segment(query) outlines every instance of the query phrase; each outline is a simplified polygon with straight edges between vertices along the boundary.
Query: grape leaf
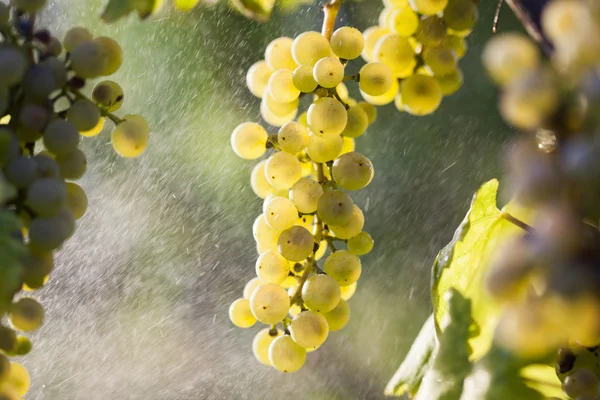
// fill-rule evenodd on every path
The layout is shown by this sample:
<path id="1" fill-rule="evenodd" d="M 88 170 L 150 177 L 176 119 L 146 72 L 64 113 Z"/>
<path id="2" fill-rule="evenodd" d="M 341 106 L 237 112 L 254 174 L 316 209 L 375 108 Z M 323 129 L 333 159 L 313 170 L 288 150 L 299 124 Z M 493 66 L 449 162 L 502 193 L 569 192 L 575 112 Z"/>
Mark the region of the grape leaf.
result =
<path id="1" fill-rule="evenodd" d="M 406 357 L 394 375 L 385 387 L 385 395 L 390 396 L 401 396 L 405 394 L 414 395 L 419 388 L 422 379 L 425 374 L 429 370 L 436 346 L 436 340 L 433 313 L 425 322 L 409 351 Z"/>
<path id="2" fill-rule="evenodd" d="M 460 292 L 451 288 L 444 296 L 448 306 L 448 312 L 443 321 L 444 328 L 443 333 L 439 341 L 438 350 L 431 369 L 426 373 L 414 400 L 454 400 L 459 399 L 463 390 L 463 382 L 471 370 L 471 364 L 469 360 L 469 347 L 468 343 L 470 327 L 472 323 L 471 312 L 471 301 L 462 296 Z"/>

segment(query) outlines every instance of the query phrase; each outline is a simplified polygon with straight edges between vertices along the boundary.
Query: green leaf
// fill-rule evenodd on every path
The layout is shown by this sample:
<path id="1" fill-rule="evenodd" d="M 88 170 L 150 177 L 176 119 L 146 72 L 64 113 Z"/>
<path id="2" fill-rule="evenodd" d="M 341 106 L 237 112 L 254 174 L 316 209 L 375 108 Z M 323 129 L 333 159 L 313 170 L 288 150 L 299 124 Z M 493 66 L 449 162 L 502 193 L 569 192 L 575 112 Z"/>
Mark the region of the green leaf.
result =
<path id="1" fill-rule="evenodd" d="M 436 344 L 435 328 L 433 314 L 432 314 L 423 325 L 417 337 L 402 364 L 388 383 L 385 389 L 385 395 L 390 396 L 400 396 L 407 394 L 414 395 L 419 388 L 423 377 L 429 369 Z"/>
<path id="2" fill-rule="evenodd" d="M 459 400 L 463 389 L 463 382 L 471 370 L 471 365 L 469 361 L 469 347 L 468 343 L 470 327 L 472 323 L 471 312 L 471 301 L 462 296 L 460 292 L 451 288 L 444 297 L 448 305 L 448 311 L 443 322 L 443 334 L 440 339 L 437 353 L 432 367 L 427 373 L 423 379 L 415 400 Z"/>

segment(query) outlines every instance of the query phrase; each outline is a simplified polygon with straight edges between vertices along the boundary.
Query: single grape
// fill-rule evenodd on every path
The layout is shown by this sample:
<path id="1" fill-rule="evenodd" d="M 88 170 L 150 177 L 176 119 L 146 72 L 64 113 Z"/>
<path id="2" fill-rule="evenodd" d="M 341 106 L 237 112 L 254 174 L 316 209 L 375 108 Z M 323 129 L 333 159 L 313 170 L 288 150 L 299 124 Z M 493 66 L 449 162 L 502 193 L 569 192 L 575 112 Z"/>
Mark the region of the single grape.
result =
<path id="1" fill-rule="evenodd" d="M 361 154 L 356 152 L 352 152 L 340 156 L 334 163 L 332 168 L 333 178 L 340 187 L 349 190 L 358 190 L 363 188 L 370 183 L 374 175 L 373 165 L 369 159 Z"/>
<path id="2" fill-rule="evenodd" d="M 309 130 L 298 122 L 290 122 L 280 128 L 278 135 L 278 144 L 281 150 L 293 154 L 298 153 L 306 148 L 308 142 Z"/>
<path id="3" fill-rule="evenodd" d="M 317 212 L 320 218 L 328 225 L 344 225 L 352 218 L 354 204 L 351 198 L 345 193 L 339 190 L 327 190 L 321 197 L 318 202 Z"/>
<path id="4" fill-rule="evenodd" d="M 418 28 L 419 24 L 419 20 L 418 16 L 412 9 L 408 7 L 403 7 L 405 8 L 394 9 L 390 15 L 390 26 L 393 31 L 397 34 L 403 37 L 411 37 L 415 33 Z"/>
<path id="5" fill-rule="evenodd" d="M 59 167 L 60 172 L 60 176 L 64 179 L 73 180 L 77 180 L 81 178 L 85 173 L 87 169 L 87 159 L 84 153 L 81 150 L 77 149 L 75 151 L 69 154 L 62 156 L 57 156 L 56 161 Z"/>
<path id="6" fill-rule="evenodd" d="M 549 2 L 543 9 L 541 19 L 541 23 L 544 33 L 556 44 L 561 45 L 562 43 L 575 42 L 588 35 L 593 28 L 594 23 L 590 19 L 590 10 L 588 5 L 584 2 L 575 2 L 560 0 Z"/>
<path id="7" fill-rule="evenodd" d="M 26 73 L 27 65 L 26 59 L 23 53 L 19 48 L 4 44 L 5 45 L 0 46 L 0 86 L 5 87 L 10 87 L 20 82 Z"/>
<path id="8" fill-rule="evenodd" d="M 265 365 L 270 366 L 272 365 L 269 359 L 268 352 L 270 346 L 273 341 L 278 337 L 283 336 L 283 331 L 277 329 L 273 330 L 269 328 L 264 328 L 256 334 L 253 340 L 252 346 L 252 350 L 254 355 L 258 361 Z"/>
<path id="9" fill-rule="evenodd" d="M 376 45 L 380 38 L 390 33 L 392 33 L 389 29 L 377 26 L 373 26 L 364 31 L 363 34 L 365 44 L 362 54 L 363 59 L 368 62 L 374 61 L 375 57 L 375 53 L 374 53 Z"/>
<path id="10" fill-rule="evenodd" d="M 108 76 L 114 74 L 120 67 L 122 63 L 123 59 L 123 55 L 122 50 L 119 44 L 113 39 L 105 36 L 94 38 L 94 42 L 98 43 L 103 47 L 107 54 L 107 63 L 105 68 L 101 75 Z"/>
<path id="11" fill-rule="evenodd" d="M 296 207 L 299 212 L 304 213 L 312 213 L 316 211 L 319 199 L 323 194 L 323 188 L 317 181 L 309 177 L 305 177 L 298 180 L 291 188 L 289 192 L 289 198 Z"/>
<path id="12" fill-rule="evenodd" d="M 347 110 L 348 120 L 345 128 L 342 132 L 342 136 L 351 138 L 355 138 L 360 136 L 365 133 L 369 123 L 369 118 L 364 109 L 364 108 L 357 104 L 351 107 Z"/>
<path id="13" fill-rule="evenodd" d="M 264 92 L 267 88 L 268 81 L 270 77 L 274 72 L 265 60 L 261 60 L 252 65 L 248 70 L 246 77 L 246 83 L 248 88 L 255 97 L 262 98 Z"/>
<path id="14" fill-rule="evenodd" d="M 303 348 L 315 348 L 321 346 L 327 338 L 329 330 L 327 320 L 321 314 L 308 310 L 310 311 L 304 311 L 294 317 L 289 327 L 289 330 L 293 341 Z"/>
<path id="15" fill-rule="evenodd" d="M 346 250 L 340 250 L 331 254 L 325 261 L 324 268 L 325 273 L 327 274 L 337 281 L 340 286 L 346 286 L 355 283 L 359 278 L 361 274 L 361 264 L 358 257 Z"/>
<path id="16" fill-rule="evenodd" d="M 275 100 L 272 96 L 268 90 L 266 90 L 262 97 L 261 106 L 264 102 L 264 104 L 275 116 L 280 117 L 284 117 L 288 115 L 297 111 L 299 100 L 298 98 L 288 103 L 281 103 Z"/>
<path id="17" fill-rule="evenodd" d="M 307 65 L 314 66 L 319 59 L 330 56 L 331 50 L 329 43 L 325 37 L 318 32 L 313 31 L 309 31 L 301 34 L 294 39 L 292 46 L 292 55 L 295 62 L 299 65 Z"/>
<path id="18" fill-rule="evenodd" d="M 258 216 L 253 225 L 253 235 L 256 242 L 266 250 L 277 250 L 277 242 L 279 235 L 279 231 L 275 230 L 268 225 L 264 216 L 264 213 Z"/>
<path id="19" fill-rule="evenodd" d="M 443 46 L 451 48 L 455 53 L 458 59 L 461 59 L 466 53 L 468 49 L 468 46 L 464 38 L 454 35 L 447 35 L 444 39 L 442 43 Z"/>
<path id="20" fill-rule="evenodd" d="M 325 97 L 317 100 L 309 107 L 307 117 L 308 124 L 312 132 L 320 136 L 327 137 L 337 136 L 343 131 L 347 123 L 347 112 L 344 106 L 336 99 L 329 97 Z"/>
<path id="21" fill-rule="evenodd" d="M 257 123 L 247 122 L 237 126 L 233 132 L 231 138 L 231 144 L 234 151 L 239 157 L 246 159 L 255 159 L 261 156 L 266 150 L 266 143 L 268 139 L 268 135 L 265 129 Z"/>
<path id="22" fill-rule="evenodd" d="M 262 160 L 254 167 L 251 173 L 251 185 L 252 189 L 257 196 L 264 199 L 276 189 L 267 181 L 265 174 L 265 170 L 266 160 Z"/>
<path id="23" fill-rule="evenodd" d="M 422 75 L 414 75 L 402 81 L 400 88 L 400 93 L 405 109 L 410 113 L 414 115 L 427 115 L 433 113 L 439 106 L 443 97 L 442 90 L 437 80 L 433 77 Z"/>
<path id="24" fill-rule="evenodd" d="M 250 309 L 257 320 L 265 324 L 276 324 L 285 318 L 290 308 L 290 300 L 287 292 L 283 287 L 270 283 L 257 287 L 252 294 L 250 301 Z"/>
<path id="25" fill-rule="evenodd" d="M 353 296 L 355 292 L 357 287 L 357 283 L 356 282 L 350 285 L 340 287 L 341 291 L 341 299 L 345 301 L 347 301 Z"/>
<path id="26" fill-rule="evenodd" d="M 82 136 L 89 137 L 97 136 L 103 129 L 105 125 L 105 119 L 106 118 L 103 117 L 99 118 L 97 123 L 92 129 L 85 131 L 81 131 L 80 133 Z"/>
<path id="27" fill-rule="evenodd" d="M 343 140 L 340 135 L 325 137 L 320 137 L 311 132 L 309 135 L 309 140 L 307 148 L 307 154 L 314 162 L 323 163 L 333 160 L 340 155 L 343 145 Z"/>
<path id="28" fill-rule="evenodd" d="M 244 298 L 241 298 L 234 301 L 231 305 L 229 309 L 229 316 L 232 323 L 238 327 L 243 328 L 248 328 L 252 326 L 256 323 L 256 319 L 251 311 L 250 306 L 250 301 Z"/>
<path id="29" fill-rule="evenodd" d="M 278 189 L 288 189 L 301 178 L 302 168 L 299 161 L 295 156 L 285 152 L 277 152 L 268 158 L 265 169 L 266 178 L 272 186 Z"/>
<path id="30" fill-rule="evenodd" d="M 298 211 L 291 200 L 285 197 L 276 197 L 270 200 L 265 210 L 265 218 L 268 224 L 274 229 L 278 231 L 282 231 L 291 227 L 294 225 L 298 218 Z"/>
<path id="31" fill-rule="evenodd" d="M 343 144 L 342 149 L 340 153 L 340 155 L 345 154 L 351 152 L 355 150 L 355 140 L 352 138 L 347 137 L 343 137 Z"/>
<path id="32" fill-rule="evenodd" d="M 312 253 L 314 246 L 314 240 L 312 234 L 307 229 L 300 226 L 292 226 L 292 227 L 284 231 L 279 235 L 278 242 L 278 250 L 287 260 L 299 262 L 305 260 Z"/>
<path id="33" fill-rule="evenodd" d="M 265 59 L 269 67 L 274 71 L 281 69 L 294 69 L 298 66 L 292 57 L 292 48 L 293 40 L 288 37 L 281 37 L 270 42 L 265 51 Z"/>
<path id="34" fill-rule="evenodd" d="M 393 7 L 386 6 L 380 13 L 378 17 L 378 23 L 380 27 L 384 28 L 391 29 L 391 20 L 392 14 L 396 9 Z"/>
<path id="35" fill-rule="evenodd" d="M 11 355 L 20 356 L 27 355 L 31 351 L 33 346 L 31 341 L 26 337 L 21 335 L 17 337 L 17 343 L 15 348 Z M 0 380 L 2 380 L 2 367 L 0 367 Z M 8 369 L 6 371 L 8 374 Z"/>
<path id="36" fill-rule="evenodd" d="M 418 12 L 425 15 L 434 15 L 444 10 L 448 4 L 448 0 L 410 0 L 410 4 L 413 9 Z"/>
<path id="37" fill-rule="evenodd" d="M 274 100 L 281 103 L 289 103 L 296 100 L 301 92 L 294 86 L 293 79 L 293 70 L 289 69 L 281 69 L 274 72 L 269 78 L 267 86 L 269 92 L 273 97 Z"/>
<path id="38" fill-rule="evenodd" d="M 2 385 L 5 388 L 12 388 L 19 396 L 23 397 L 28 392 L 30 385 L 30 376 L 27 370 L 24 366 L 20 364 L 15 362 L 11 362 L 10 370 L 9 375 Z"/>
<path id="39" fill-rule="evenodd" d="M 565 378 L 562 387 L 563 392 L 568 396 L 573 399 L 588 395 L 590 396 L 595 395 L 598 384 L 598 379 L 594 373 L 588 369 L 575 369 Z"/>
<path id="40" fill-rule="evenodd" d="M 49 42 L 47 45 L 47 50 L 48 54 L 54 56 L 58 56 L 63 52 L 63 48 L 61 43 L 59 39 L 53 36 L 54 37 L 51 37 Z"/>
<path id="41" fill-rule="evenodd" d="M 44 311 L 42 306 L 34 298 L 24 297 L 11 305 L 9 312 L 9 318 L 12 325 L 18 330 L 26 332 L 36 330 L 42 325 L 44 318 Z"/>
<path id="42" fill-rule="evenodd" d="M 313 75 L 313 67 L 310 65 L 301 65 L 296 68 L 293 72 L 292 77 L 292 81 L 295 87 L 300 91 L 304 93 L 311 93 L 317 88 L 318 84 Z"/>
<path id="43" fill-rule="evenodd" d="M 371 104 L 367 102 L 363 101 L 364 102 L 359 102 L 357 105 L 362 108 L 365 112 L 368 118 L 368 124 L 372 124 L 376 119 L 377 115 L 377 109 Z"/>
<path id="44" fill-rule="evenodd" d="M 394 79 L 391 70 L 386 64 L 379 62 L 370 62 L 362 67 L 359 73 L 360 78 L 359 85 L 362 91 L 372 96 L 376 96 L 381 95 L 388 91 L 392 85 Z"/>
<path id="45" fill-rule="evenodd" d="M 55 70 L 47 64 L 38 64 L 27 70 L 22 82 L 22 89 L 28 98 L 41 101 L 46 99 L 51 93 L 60 88 Z"/>
<path id="46" fill-rule="evenodd" d="M 137 157 L 145 151 L 149 140 L 150 128 L 146 121 L 139 115 L 130 114 L 123 117 L 123 122 L 117 125 L 113 131 L 111 137 L 111 141 L 114 149 L 121 157 L 132 158 Z"/>
<path id="47" fill-rule="evenodd" d="M 503 85 L 508 83 L 520 76 L 535 71 L 540 63 L 540 57 L 538 48 L 533 42 L 523 35 L 515 33 L 503 33 L 495 36 L 487 43 L 482 54 L 483 64 L 492 78 L 498 83 Z"/>
<path id="48" fill-rule="evenodd" d="M 76 150 L 80 139 L 79 131 L 77 129 L 71 122 L 60 119 L 55 119 L 46 126 L 43 137 L 44 146 L 53 154 L 60 156 L 68 155 Z"/>
<path id="49" fill-rule="evenodd" d="M 84 190 L 78 185 L 72 182 L 67 182 L 66 184 L 67 190 L 66 205 L 68 209 L 72 212 L 75 219 L 80 219 L 85 213 L 87 209 L 88 205 L 88 199 L 86 194 Z"/>
<path id="50" fill-rule="evenodd" d="M 100 111 L 96 105 L 87 99 L 80 99 L 71 105 L 67 112 L 67 119 L 75 126 L 78 131 L 87 131 L 93 129 L 98 123 L 101 116 Z"/>
<path id="51" fill-rule="evenodd" d="M 329 331 L 336 331 L 341 329 L 346 326 L 349 320 L 350 316 L 350 310 L 348 305 L 345 300 L 340 300 L 337 306 L 332 310 L 323 314 L 328 323 Z"/>
<path id="52" fill-rule="evenodd" d="M 63 46 L 67 52 L 70 52 L 76 48 L 80 44 L 87 41 L 91 41 L 93 39 L 93 35 L 86 29 L 82 27 L 73 27 L 67 31 L 63 40 Z"/>
<path id="53" fill-rule="evenodd" d="M 479 17 L 477 6 L 472 0 L 450 0 L 444 10 L 443 17 L 448 27 L 449 28 L 456 31 L 463 31 L 472 29 Z"/>
<path id="54" fill-rule="evenodd" d="M 252 294 L 256 288 L 263 284 L 259 277 L 255 277 L 248 281 L 244 287 L 243 292 L 243 298 L 249 300 L 250 300 Z"/>
<path id="55" fill-rule="evenodd" d="M 67 70 L 64 62 L 56 57 L 49 57 L 39 63 L 50 70 L 51 70 L 55 79 L 55 88 L 62 88 L 66 84 L 67 80 Z"/>
<path id="56" fill-rule="evenodd" d="M 37 214 L 44 216 L 50 216 L 55 214 L 65 204 L 67 196 L 67 189 L 63 182 L 52 178 L 44 178 L 34 181 L 29 187 L 27 193 L 26 204 Z"/>
<path id="57" fill-rule="evenodd" d="M 261 101 L 260 106 L 260 113 L 262 118 L 270 125 L 276 127 L 280 127 L 291 121 L 295 118 L 297 113 L 297 109 L 295 109 L 287 115 L 277 115 L 267 107 L 266 101 Z"/>
<path id="58" fill-rule="evenodd" d="M 54 266 L 54 261 L 52 251 L 40 251 L 32 246 L 28 246 L 28 253 L 24 259 L 22 264 L 23 268 L 23 279 L 25 284 L 32 289 L 37 289 L 44 285 L 48 278 L 47 278 Z"/>
<path id="59" fill-rule="evenodd" d="M 447 36 L 447 27 L 444 20 L 436 16 L 429 16 L 420 20 L 418 29 L 415 34 L 415 38 L 422 44 L 427 47 L 439 46 Z"/>
<path id="60" fill-rule="evenodd" d="M 302 288 L 302 298 L 306 306 L 312 310 L 321 313 L 329 312 L 337 306 L 341 297 L 340 287 L 334 279 L 324 274 L 319 274 L 311 277 L 305 282 Z"/>
<path id="61" fill-rule="evenodd" d="M 325 88 L 332 88 L 339 85 L 344 77 L 344 65 L 335 57 L 324 57 L 315 64 L 313 71 L 313 75 L 316 82 L 321 86 Z"/>
<path id="62" fill-rule="evenodd" d="M 117 111 L 122 105 L 124 101 L 124 94 L 123 90 L 119 84 L 113 81 L 107 80 L 98 83 L 94 88 L 92 92 L 92 99 L 99 107 L 104 108 L 111 112 Z"/>
<path id="63" fill-rule="evenodd" d="M 364 225 L 364 216 L 362 210 L 358 206 L 354 205 L 353 209 L 353 213 L 349 221 L 342 225 L 329 225 L 329 230 L 337 237 L 341 239 L 346 240 L 351 238 L 357 235 L 361 232 Z"/>
<path id="64" fill-rule="evenodd" d="M 19 189 L 26 189 L 38 176 L 37 164 L 33 158 L 20 156 L 11 160 L 5 167 L 5 178 Z"/>
<path id="65" fill-rule="evenodd" d="M 262 282 L 267 283 L 281 284 L 288 276 L 290 269 L 290 265 L 288 261 L 276 251 L 272 250 L 268 250 L 260 255 L 256 263 L 256 273 Z"/>
<path id="66" fill-rule="evenodd" d="M 108 68 L 109 64 L 109 52 L 101 43 L 94 41 L 85 41 L 78 44 L 71 53 L 71 67 L 77 75 L 83 78 L 94 78 L 103 75 Z"/>
<path id="67" fill-rule="evenodd" d="M 423 60 L 432 73 L 437 76 L 442 76 L 455 72 L 457 67 L 457 57 L 452 49 L 445 47 L 437 47 L 424 50 Z"/>
<path id="68" fill-rule="evenodd" d="M 294 342 L 292 338 L 288 335 L 284 335 L 276 338 L 271 344 L 268 351 L 269 359 L 274 368 L 282 372 L 294 372 L 300 369 L 304 365 L 306 358 L 306 350 Z"/>
<path id="69" fill-rule="evenodd" d="M 446 96 L 456 93 L 462 85 L 463 81 L 463 75 L 461 70 L 457 68 L 452 72 L 443 76 L 437 76 L 435 77 L 439 84 L 443 95 Z"/>
<path id="70" fill-rule="evenodd" d="M 331 48 L 335 55 L 343 59 L 350 60 L 354 59 L 360 56 L 365 46 L 365 42 L 362 34 L 357 28 L 347 27 L 342 27 L 333 32 L 330 42 Z"/>
<path id="71" fill-rule="evenodd" d="M 348 239 L 347 243 L 348 251 L 358 256 L 361 256 L 369 253 L 373 249 L 374 242 L 371 236 L 366 232 L 362 232 L 357 235 Z"/>

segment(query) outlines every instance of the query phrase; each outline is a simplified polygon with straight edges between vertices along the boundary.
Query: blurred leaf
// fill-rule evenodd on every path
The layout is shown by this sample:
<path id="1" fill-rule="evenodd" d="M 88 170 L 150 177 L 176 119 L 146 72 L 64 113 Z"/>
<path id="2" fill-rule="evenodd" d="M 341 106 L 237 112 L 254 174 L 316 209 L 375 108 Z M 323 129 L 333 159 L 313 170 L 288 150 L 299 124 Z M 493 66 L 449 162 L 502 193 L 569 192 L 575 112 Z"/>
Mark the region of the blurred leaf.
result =
<path id="1" fill-rule="evenodd" d="M 165 0 L 109 0 L 109 1 L 101 17 L 106 23 L 112 23 L 120 19 L 129 15 L 132 11 L 136 11 L 141 19 L 145 19 L 162 6 Z"/>
<path id="2" fill-rule="evenodd" d="M 443 322 L 444 326 L 443 333 L 440 339 L 437 353 L 431 369 L 427 372 L 415 397 L 416 400 L 454 400 L 460 398 L 463 388 L 463 382 L 471 370 L 471 365 L 469 361 L 469 347 L 468 343 L 470 327 L 472 323 L 471 312 L 471 301 L 462 296 L 460 292 L 451 288 L 444 296 L 448 306 L 448 311 Z"/>
<path id="3" fill-rule="evenodd" d="M 310 5 L 315 3 L 315 0 L 278 0 L 276 4 L 277 8 L 283 12 L 288 13 L 296 9 L 302 5 Z"/>
<path id="4" fill-rule="evenodd" d="M 238 11 L 245 16 L 250 19 L 256 20 L 260 22 L 264 22 L 268 21 L 271 15 L 273 8 L 275 0 L 230 0 L 230 4 L 232 8 Z"/>
<path id="5" fill-rule="evenodd" d="M 419 333 L 402 364 L 388 383 L 385 390 L 385 395 L 390 396 L 401 396 L 405 394 L 414 395 L 419 388 L 422 378 L 430 368 L 432 358 L 436 345 L 435 329 L 433 313 L 423 325 Z"/>
<path id="6" fill-rule="evenodd" d="M 200 0 L 174 0 L 175 7 L 180 10 L 184 11 L 188 11 L 192 9 L 198 4 Z"/>

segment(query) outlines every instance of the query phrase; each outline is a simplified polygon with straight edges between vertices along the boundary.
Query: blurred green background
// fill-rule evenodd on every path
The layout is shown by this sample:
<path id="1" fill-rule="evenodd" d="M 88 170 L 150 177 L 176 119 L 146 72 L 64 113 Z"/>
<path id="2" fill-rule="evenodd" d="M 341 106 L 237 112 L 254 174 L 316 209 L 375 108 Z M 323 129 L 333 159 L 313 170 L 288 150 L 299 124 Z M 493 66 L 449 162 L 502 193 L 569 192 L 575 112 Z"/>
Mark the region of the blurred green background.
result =
<path id="1" fill-rule="evenodd" d="M 481 21 L 468 39 L 471 49 L 461 62 L 466 84 L 431 117 L 415 117 L 397 111 L 393 105 L 380 108 L 378 119 L 357 142 L 357 150 L 371 158 L 377 171 L 373 183 L 353 197 L 366 213 L 366 228 L 376 240 L 375 250 L 363 259 L 363 274 L 356 294 L 350 301 L 352 316 L 347 328 L 333 334 L 319 351 L 309 354 L 305 367 L 296 374 L 284 375 L 255 362 L 250 345 L 258 326 L 244 331 L 233 327 L 226 313 L 231 302 L 241 295 L 245 282 L 253 277 L 256 254 L 251 227 L 262 206 L 249 187 L 249 175 L 254 163 L 238 159 L 228 146 L 230 133 L 241 121 L 259 120 L 258 101 L 245 89 L 246 68 L 262 57 L 266 45 L 274 38 L 320 28 L 321 16 L 317 6 L 303 7 L 288 15 L 275 15 L 267 25 L 251 21 L 229 10 L 225 5 L 201 6 L 187 14 L 166 9 L 144 23 L 132 17 L 108 27 L 99 21 L 103 0 L 54 0 L 41 21 L 61 37 L 70 25 L 89 26 L 96 35 L 107 34 L 121 42 L 126 57 L 122 69 L 113 77 L 124 87 L 126 102 L 120 114 L 137 113 L 145 115 L 153 128 L 149 149 L 140 159 L 126 160 L 113 155 L 108 130 L 96 138 L 84 138 L 83 148 L 89 156 L 89 172 L 81 182 L 89 195 L 90 209 L 79 225 L 77 234 L 57 256 L 57 268 L 49 284 L 36 294 L 47 308 L 47 322 L 34 336 L 34 351 L 22 360 L 32 374 L 33 386 L 26 399 L 382 399 L 384 385 L 398 367 L 430 309 L 429 292 L 430 267 L 437 252 L 447 242 L 463 217 L 473 192 L 484 181 L 502 174 L 501 148 L 513 134 L 503 123 L 496 110 L 496 92 L 479 64 L 482 45 L 491 36 L 494 2 L 481 2 Z M 377 0 L 344 4 L 337 25 L 353 25 L 362 30 L 376 23 L 382 4 Z M 500 31 L 518 26 L 508 8 L 501 14 Z M 356 86 L 349 89 L 358 98 Z"/>

